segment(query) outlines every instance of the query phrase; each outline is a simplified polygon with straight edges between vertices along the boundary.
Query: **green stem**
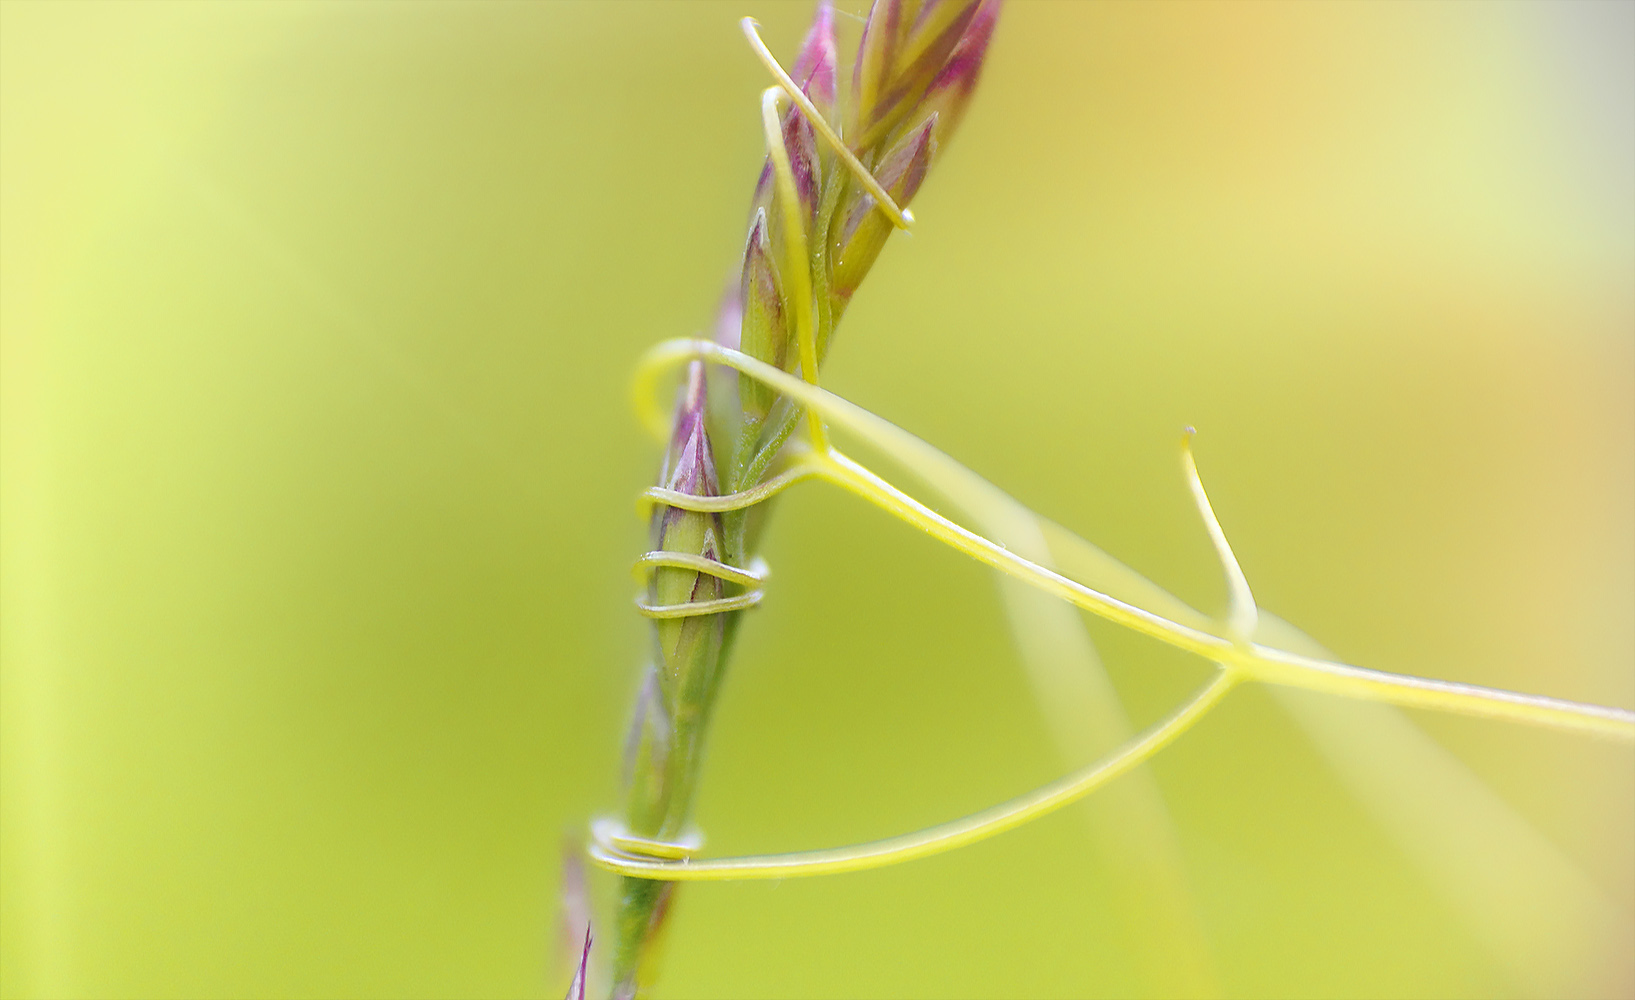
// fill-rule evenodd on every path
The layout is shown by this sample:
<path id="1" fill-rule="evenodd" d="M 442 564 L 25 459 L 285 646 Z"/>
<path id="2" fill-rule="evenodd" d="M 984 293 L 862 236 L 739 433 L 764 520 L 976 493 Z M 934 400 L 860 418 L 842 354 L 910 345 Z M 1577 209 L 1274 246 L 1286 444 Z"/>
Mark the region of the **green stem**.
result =
<path id="1" fill-rule="evenodd" d="M 904 836 L 839 849 L 726 859 L 666 861 L 618 850 L 598 841 L 590 848 L 593 859 L 606 868 L 628 874 L 640 873 L 676 881 L 711 881 L 790 878 L 861 871 L 923 858 L 950 851 L 1020 826 L 1077 801 L 1143 763 L 1181 735 L 1223 699 L 1240 678 L 1232 670 L 1224 670 L 1175 713 L 1107 757 L 1038 790 L 964 818 Z"/>

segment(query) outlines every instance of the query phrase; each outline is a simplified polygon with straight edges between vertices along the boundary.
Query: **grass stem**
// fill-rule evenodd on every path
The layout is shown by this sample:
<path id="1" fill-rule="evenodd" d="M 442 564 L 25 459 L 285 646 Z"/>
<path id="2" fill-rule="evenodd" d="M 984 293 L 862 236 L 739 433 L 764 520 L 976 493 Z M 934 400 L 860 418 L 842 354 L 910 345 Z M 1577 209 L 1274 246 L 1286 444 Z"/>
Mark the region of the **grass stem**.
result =
<path id="1" fill-rule="evenodd" d="M 639 842 L 603 823 L 595 828 L 590 855 L 600 866 L 622 874 L 655 880 L 708 881 L 790 878 L 863 871 L 933 856 L 1006 832 L 1069 805 L 1135 768 L 1176 739 L 1223 699 L 1240 678 L 1233 670 L 1223 669 L 1180 709 L 1109 756 L 1030 793 L 966 817 L 914 833 L 851 847 L 797 853 L 704 860 L 674 856 L 674 843 L 656 845 L 670 856 L 648 855 Z"/>

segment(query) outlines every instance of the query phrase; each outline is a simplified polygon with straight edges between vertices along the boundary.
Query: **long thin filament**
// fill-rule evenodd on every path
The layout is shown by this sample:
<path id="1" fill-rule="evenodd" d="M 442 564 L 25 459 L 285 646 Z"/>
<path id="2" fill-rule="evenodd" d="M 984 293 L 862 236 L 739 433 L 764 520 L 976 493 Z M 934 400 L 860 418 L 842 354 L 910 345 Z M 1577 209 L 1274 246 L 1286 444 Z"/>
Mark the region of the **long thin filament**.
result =
<path id="1" fill-rule="evenodd" d="M 1200 514 L 1227 579 L 1229 599 L 1228 630 L 1232 638 L 1240 642 L 1247 642 L 1254 634 L 1259 613 L 1247 580 L 1218 520 L 1199 476 L 1191 446 L 1194 430 L 1189 427 L 1183 439 L 1181 452 L 1184 472 Z"/>
<path id="2" fill-rule="evenodd" d="M 779 89 L 788 95 L 817 133 L 826 140 L 868 193 L 874 198 L 877 207 L 899 229 L 908 229 L 913 221 L 913 213 L 899 207 L 863 164 L 855 156 L 803 91 L 781 66 L 759 36 L 754 18 L 746 17 L 740 22 L 746 37 L 759 59 L 777 81 Z"/>
<path id="3" fill-rule="evenodd" d="M 623 875 L 658 880 L 688 881 L 774 879 L 863 871 L 932 856 L 1014 829 L 1082 798 L 1149 759 L 1193 725 L 1228 693 L 1240 677 L 1233 671 L 1222 671 L 1180 709 L 1111 755 L 1035 791 L 961 819 L 899 837 L 838 849 L 720 859 L 658 857 L 629 852 L 630 840 L 622 851 L 606 827 L 597 828 L 599 835 L 590 848 L 591 858 L 602 867 Z"/>
<path id="4" fill-rule="evenodd" d="M 1624 741 L 1635 741 L 1635 712 L 1465 684 L 1388 673 L 1306 657 L 1258 644 L 1242 644 L 1228 637 L 1188 627 L 1085 586 L 1023 558 L 936 513 L 845 456 L 833 451 L 819 458 L 824 477 L 972 557 L 1112 621 L 1217 662 L 1238 666 L 1252 679 L 1414 707 L 1511 720 L 1578 731 Z M 724 365 L 762 381 L 910 465 L 927 453 L 946 463 L 954 461 L 927 443 L 862 408 L 734 350 L 705 341 L 675 339 L 651 349 L 638 371 L 638 384 L 651 388 L 660 371 L 696 357 Z M 644 409 L 654 408 L 650 395 Z"/>

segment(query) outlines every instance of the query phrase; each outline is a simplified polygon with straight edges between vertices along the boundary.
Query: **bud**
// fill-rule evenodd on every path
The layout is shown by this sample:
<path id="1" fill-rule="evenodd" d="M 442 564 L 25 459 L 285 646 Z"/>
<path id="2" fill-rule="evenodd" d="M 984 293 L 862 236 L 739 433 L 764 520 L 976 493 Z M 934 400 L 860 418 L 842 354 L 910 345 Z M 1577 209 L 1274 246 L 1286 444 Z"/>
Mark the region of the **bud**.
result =
<path id="1" fill-rule="evenodd" d="M 809 222 L 815 218 L 818 208 L 821 189 L 820 161 L 817 133 L 800 109 L 792 105 L 784 112 L 781 122 L 781 138 L 790 161 L 792 177 L 802 208 L 801 216 Z M 751 217 L 763 210 L 767 213 L 772 232 L 781 238 L 782 212 L 775 208 L 777 193 L 772 160 L 770 154 L 764 161 L 751 198 Z M 833 72 L 830 66 L 829 77 L 832 104 Z M 832 57 L 832 37 L 829 42 Z M 812 235 L 807 232 L 808 243 Z"/>
<path id="2" fill-rule="evenodd" d="M 718 493 L 713 451 L 706 426 L 707 384 L 703 362 L 691 363 L 660 485 L 669 490 L 699 496 L 712 496 Z M 661 688 L 668 703 L 676 705 L 679 692 L 703 681 L 699 673 L 713 671 L 721 633 L 721 617 L 710 615 L 656 620 Z M 721 533 L 718 515 L 659 505 L 654 514 L 654 549 L 721 558 Z M 723 597 L 720 579 L 685 568 L 659 567 L 654 571 L 649 596 L 654 606 L 669 606 Z"/>
<path id="3" fill-rule="evenodd" d="M 658 618 L 654 622 L 655 662 L 640 698 L 627 754 L 630 768 L 626 826 L 638 837 L 674 838 L 684 829 L 693 800 L 693 786 L 702 759 L 704 733 L 722 662 L 727 614 L 717 613 Z M 651 973 L 676 883 L 625 878 L 617 924 L 613 996 L 633 998 Z M 717 496 L 717 475 L 706 420 L 707 386 L 705 365 L 697 360 L 688 367 L 671 440 L 659 482 L 665 489 L 697 496 Z M 653 549 L 721 560 L 723 534 L 719 515 L 659 504 L 652 521 Z M 653 570 L 647 602 L 658 608 L 722 598 L 725 584 L 714 576 L 684 567 L 660 566 Z"/>
<path id="4" fill-rule="evenodd" d="M 751 217 L 758 211 L 764 210 L 771 206 L 773 193 L 773 176 L 774 170 L 770 156 L 764 161 L 762 170 L 758 176 L 751 200 Z"/>
<path id="5" fill-rule="evenodd" d="M 867 150 L 885 141 L 895 128 L 914 110 L 961 40 L 979 8 L 978 0 L 934 0 L 920 7 L 895 0 L 877 0 L 871 11 L 856 72 L 856 134 L 852 140 L 855 150 Z"/>
<path id="6" fill-rule="evenodd" d="M 817 212 L 820 187 L 820 171 L 816 131 L 798 108 L 791 107 L 783 119 L 783 141 L 788 154 L 795 187 L 802 207 L 802 218 L 812 220 Z"/>
<path id="7" fill-rule="evenodd" d="M 875 207 L 874 198 L 859 191 L 847 211 L 833 257 L 832 294 L 842 301 L 849 299 L 878 256 L 893 228 L 891 224 Z M 901 206 L 907 205 L 921 185 L 936 151 L 937 115 L 933 115 L 918 128 L 885 154 L 874 175 L 887 193 Z"/>
<path id="8" fill-rule="evenodd" d="M 991 35 L 1000 0 L 875 0 L 868 15 L 844 106 L 840 99 L 833 8 L 822 0 L 793 64 L 791 77 L 825 121 L 843 129 L 845 145 L 899 207 L 913 199 L 938 151 L 965 112 Z M 787 372 L 795 364 L 793 308 L 811 309 L 819 359 L 841 313 L 888 238 L 893 226 L 843 159 L 818 141 L 818 132 L 798 107 L 787 107 L 768 138 L 788 153 L 791 186 L 776 178 L 770 154 L 756 184 L 739 279 L 725 298 L 716 321 L 715 339 Z M 711 713 L 738 614 L 695 606 L 726 597 L 727 582 L 687 566 L 654 566 L 644 604 L 654 619 L 655 648 L 627 741 L 627 828 L 637 837 L 671 841 L 681 836 L 689 818 Z M 739 376 L 735 401 L 730 378 L 717 382 L 715 426 L 736 432 L 730 489 L 745 489 L 759 482 L 803 416 L 800 407 L 782 405 L 761 383 Z M 679 883 L 626 877 L 614 932 L 613 997 L 635 997 L 648 977 Z M 652 522 L 654 549 L 738 565 L 756 548 L 764 506 L 717 515 L 658 504 Z M 696 361 L 688 370 L 659 486 L 679 493 L 715 497 L 720 489 L 707 423 L 705 365 Z M 816 261 L 829 272 L 810 275 L 811 302 L 789 299 Z"/>
<path id="9" fill-rule="evenodd" d="M 836 77 L 837 55 L 833 27 L 833 10 L 828 2 L 820 2 L 817 8 L 812 25 L 803 41 L 793 67 L 792 78 L 802 89 L 826 118 L 830 115 L 836 95 Z"/>
<path id="10" fill-rule="evenodd" d="M 590 896 L 583 861 L 584 845 L 571 838 L 563 841 L 555 958 L 556 969 L 576 969 L 568 991 L 568 1000 L 583 1000 L 590 976 L 591 912 Z"/>
<path id="11" fill-rule="evenodd" d="M 922 121 L 934 115 L 939 119 L 934 133 L 939 148 L 949 140 L 963 116 L 978 80 L 1001 6 L 1001 0 L 982 0 L 958 41 L 914 112 L 914 117 Z"/>
<path id="12" fill-rule="evenodd" d="M 565 1000 L 586 1000 L 589 957 L 593 938 L 590 929 L 587 925 L 580 958 L 575 976 L 570 984 Z"/>
<path id="13" fill-rule="evenodd" d="M 780 282 L 768 235 L 766 211 L 762 209 L 756 212 L 744 254 L 740 291 L 742 310 L 739 344 L 744 353 L 779 368 L 784 366 L 789 340 Z M 765 418 L 775 399 L 775 393 L 762 382 L 740 375 L 740 398 L 746 424 L 757 425 Z"/>
<path id="14" fill-rule="evenodd" d="M 853 85 L 852 96 L 854 123 L 853 132 L 862 132 L 876 117 L 875 110 L 879 104 L 882 93 L 889 85 L 894 52 L 904 28 L 905 14 L 903 0 L 876 0 L 871 5 L 860 43 L 859 51 L 853 70 Z"/>

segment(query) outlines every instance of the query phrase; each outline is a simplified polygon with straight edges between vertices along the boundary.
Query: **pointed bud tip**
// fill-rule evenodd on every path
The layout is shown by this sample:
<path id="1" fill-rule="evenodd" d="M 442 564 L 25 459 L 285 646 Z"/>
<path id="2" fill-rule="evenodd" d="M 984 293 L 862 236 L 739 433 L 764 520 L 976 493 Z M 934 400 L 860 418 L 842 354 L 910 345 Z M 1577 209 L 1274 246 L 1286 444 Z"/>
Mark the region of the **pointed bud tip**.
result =
<path id="1" fill-rule="evenodd" d="M 914 196 L 923 182 L 937 147 L 935 136 L 939 115 L 934 111 L 918 128 L 903 139 L 885 158 L 879 171 L 879 180 L 898 202 L 906 205 Z"/>
<path id="2" fill-rule="evenodd" d="M 711 446 L 706 425 L 707 385 L 706 369 L 703 361 L 694 361 L 688 367 L 661 482 L 665 488 L 697 496 L 713 496 L 716 492 L 716 478 Z M 666 518 L 679 515 L 677 508 L 661 507 Z"/>
<path id="3" fill-rule="evenodd" d="M 768 221 L 765 209 L 758 209 L 754 219 L 745 250 L 740 283 L 739 299 L 745 314 L 756 322 L 770 323 L 781 332 L 783 308 L 777 268 L 768 231 Z M 762 354 L 759 336 L 746 339 L 745 351 L 763 360 L 772 360 Z"/>
<path id="4" fill-rule="evenodd" d="M 746 256 L 753 252 L 770 252 L 770 242 L 767 233 L 768 221 L 766 207 L 758 206 L 755 210 L 746 246 Z"/>
<path id="5" fill-rule="evenodd" d="M 962 92 L 962 96 L 969 94 L 979 76 L 1001 7 L 1001 0 L 982 0 L 928 91 L 929 96 L 955 87 Z"/>
<path id="6" fill-rule="evenodd" d="M 789 108 L 783 123 L 783 137 L 799 199 L 807 218 L 815 216 L 818 205 L 820 182 L 816 132 L 799 109 Z"/>
<path id="7" fill-rule="evenodd" d="M 811 27 L 802 43 L 793 67 L 792 77 L 815 103 L 825 108 L 835 100 L 837 56 L 834 34 L 833 9 L 828 2 L 818 4 Z"/>
<path id="8" fill-rule="evenodd" d="M 588 974 L 588 962 L 593 939 L 591 928 L 587 925 L 578 968 L 566 995 L 566 1000 L 585 1000 Z"/>
<path id="9" fill-rule="evenodd" d="M 576 837 L 565 837 L 562 842 L 562 860 L 557 949 L 557 961 L 564 967 L 573 967 L 577 970 L 568 992 L 569 1000 L 583 996 L 588 975 L 589 942 L 591 931 L 591 908 L 583 858 L 585 845 Z M 581 945 L 581 929 L 584 941 Z"/>
<path id="10" fill-rule="evenodd" d="M 781 368 L 788 348 L 788 336 L 777 262 L 773 256 L 766 210 L 760 209 L 755 215 L 744 253 L 739 289 L 742 312 L 740 318 L 739 349 L 752 357 Z M 774 394 L 761 383 L 746 376 L 740 379 L 740 399 L 747 416 L 763 420 L 774 400 Z"/>

